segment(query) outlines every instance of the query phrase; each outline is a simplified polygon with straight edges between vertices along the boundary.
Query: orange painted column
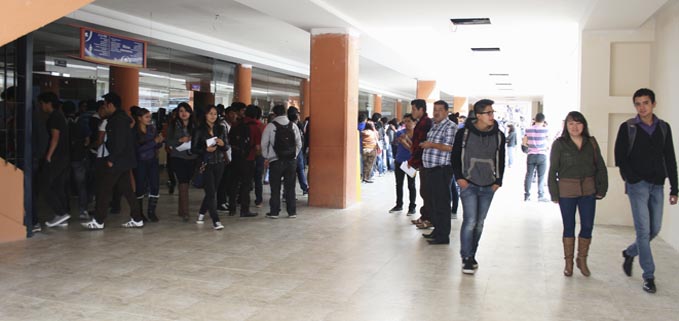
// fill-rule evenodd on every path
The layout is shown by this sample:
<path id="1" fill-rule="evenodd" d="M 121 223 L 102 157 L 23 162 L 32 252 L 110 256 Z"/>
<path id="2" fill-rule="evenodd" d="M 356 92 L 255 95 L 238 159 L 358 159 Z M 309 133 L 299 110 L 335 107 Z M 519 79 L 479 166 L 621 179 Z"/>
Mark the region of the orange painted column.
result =
<path id="1" fill-rule="evenodd" d="M 440 99 L 440 92 L 437 87 L 436 81 L 432 80 L 418 80 L 417 85 L 416 98 L 426 100 L 427 104 L 427 112 L 431 118 L 433 114 L 433 103 Z"/>
<path id="2" fill-rule="evenodd" d="M 121 98 L 123 111 L 129 111 L 132 106 L 139 105 L 139 70 L 135 68 L 122 67 L 114 66 L 110 66 L 109 71 L 110 75 L 109 76 L 109 91 L 118 94 Z"/>
<path id="3" fill-rule="evenodd" d="M 300 85 L 301 86 L 300 90 L 301 94 L 301 101 L 300 105 L 301 119 L 303 120 L 310 116 L 310 83 L 309 79 L 303 79 Z"/>
<path id="4" fill-rule="evenodd" d="M 234 87 L 234 102 L 242 102 L 248 105 L 252 103 L 251 93 L 252 83 L 252 65 L 239 64 L 236 68 L 236 77 Z"/>
<path id="5" fill-rule="evenodd" d="M 323 102 L 310 109 L 311 124 L 310 145 L 310 179 L 309 206 L 336 208 L 345 208 L 360 200 L 359 157 L 359 139 L 357 127 L 358 105 L 358 73 L 359 67 L 358 44 L 358 36 L 346 29 L 312 29 L 311 46 L 310 95 L 310 102 Z"/>
<path id="6" fill-rule="evenodd" d="M 1 158 L 0 159 L 0 178 L 3 182 L 0 186 L 0 215 L 0 243 L 21 240 L 26 238 L 26 228 L 23 224 L 24 214 L 24 176 L 23 171 L 19 169 L 12 164 Z M 33 187 L 38 189 L 38 186 Z"/>
<path id="7" fill-rule="evenodd" d="M 467 97 L 454 97 L 453 106 L 453 112 L 460 112 L 465 106 L 467 101 Z"/>
<path id="8" fill-rule="evenodd" d="M 374 94 L 374 102 L 373 113 L 382 113 L 382 96 L 377 94 Z"/>
<path id="9" fill-rule="evenodd" d="M 396 112 L 395 110 L 396 115 L 395 116 L 398 121 L 401 121 L 403 118 L 403 107 L 402 102 L 399 98 L 396 103 Z"/>

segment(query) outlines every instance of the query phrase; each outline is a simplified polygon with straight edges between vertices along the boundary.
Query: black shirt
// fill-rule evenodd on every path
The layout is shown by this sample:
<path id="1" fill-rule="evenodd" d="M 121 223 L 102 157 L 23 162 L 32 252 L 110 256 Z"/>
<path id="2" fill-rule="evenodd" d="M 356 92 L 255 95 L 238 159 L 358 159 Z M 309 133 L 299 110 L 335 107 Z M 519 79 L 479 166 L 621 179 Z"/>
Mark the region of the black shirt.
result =
<path id="1" fill-rule="evenodd" d="M 68 131 L 66 118 L 61 110 L 55 109 L 49 116 L 46 123 L 48 135 L 49 135 L 48 147 L 47 151 L 49 151 L 49 142 L 51 142 L 53 132 L 51 130 L 59 130 L 59 137 L 57 145 L 51 157 L 51 163 L 57 165 L 65 165 L 69 162 L 68 139 Z"/>

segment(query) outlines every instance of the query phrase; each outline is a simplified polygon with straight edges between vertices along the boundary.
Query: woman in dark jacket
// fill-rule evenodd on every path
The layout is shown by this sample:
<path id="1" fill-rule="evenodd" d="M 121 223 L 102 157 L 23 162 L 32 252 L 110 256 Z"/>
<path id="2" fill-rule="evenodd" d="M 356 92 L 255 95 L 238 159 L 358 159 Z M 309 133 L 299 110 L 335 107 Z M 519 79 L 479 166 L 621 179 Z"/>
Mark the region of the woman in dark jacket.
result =
<path id="1" fill-rule="evenodd" d="M 508 124 L 507 126 L 508 130 L 507 141 L 507 149 L 508 163 L 508 167 L 511 168 L 513 164 L 514 155 L 514 151 L 516 147 L 517 143 L 517 139 L 515 126 L 512 124 Z"/>
<path id="2" fill-rule="evenodd" d="M 159 168 L 158 151 L 161 146 L 164 139 L 161 135 L 157 133 L 155 126 L 151 124 L 151 116 L 150 111 L 144 108 L 137 108 L 134 115 L 135 121 L 135 129 L 134 131 L 136 144 L 137 166 L 134 171 L 137 198 L 141 212 L 143 213 L 143 201 L 144 197 L 148 192 L 148 208 L 147 212 L 149 220 L 156 223 L 158 219 L 155 212 L 159 196 Z"/>
<path id="3" fill-rule="evenodd" d="M 176 117 L 169 123 L 167 139 L 166 143 L 170 149 L 171 166 L 177 178 L 178 184 L 178 214 L 186 222 L 188 222 L 189 216 L 189 183 L 193 175 L 197 156 L 191 152 L 191 141 L 195 128 L 195 122 L 192 109 L 188 103 L 182 102 L 176 107 Z"/>
<path id="4" fill-rule="evenodd" d="M 573 262 L 575 242 L 575 218 L 576 208 L 579 209 L 581 227 L 578 240 L 578 247 L 577 266 L 585 276 L 589 276 L 590 272 L 587 266 L 587 257 L 591 240 L 595 213 L 595 201 L 602 198 L 606 195 L 608 184 L 607 169 L 596 141 L 589 133 L 586 119 L 581 113 L 574 111 L 567 115 L 561 136 L 552 144 L 548 182 L 552 201 L 559 204 L 563 222 L 563 241 L 565 261 L 564 276 L 571 276 L 573 271 Z"/>
<path id="5" fill-rule="evenodd" d="M 217 122 L 218 116 L 217 108 L 211 104 L 205 110 L 204 118 L 201 124 L 196 131 L 192 139 L 192 149 L 193 153 L 197 154 L 202 162 L 200 167 L 203 177 L 205 195 L 198 215 L 197 224 L 203 224 L 205 213 L 209 210 L 210 216 L 213 222 L 213 229 L 220 230 L 224 228 L 219 219 L 217 212 L 216 195 L 218 186 L 223 175 L 226 159 L 226 152 L 229 148 L 226 128 Z"/>

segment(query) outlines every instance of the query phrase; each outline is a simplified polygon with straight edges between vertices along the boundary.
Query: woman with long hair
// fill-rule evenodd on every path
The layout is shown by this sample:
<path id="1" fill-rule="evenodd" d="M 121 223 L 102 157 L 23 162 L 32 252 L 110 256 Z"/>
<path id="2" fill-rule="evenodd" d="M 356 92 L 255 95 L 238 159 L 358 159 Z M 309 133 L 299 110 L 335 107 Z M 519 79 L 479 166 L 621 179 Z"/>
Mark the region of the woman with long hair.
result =
<path id="1" fill-rule="evenodd" d="M 165 137 L 158 133 L 155 127 L 152 123 L 150 111 L 144 108 L 137 108 L 134 115 L 135 121 L 135 135 L 137 159 L 137 166 L 134 171 L 137 199 L 139 203 L 139 207 L 143 218 L 143 200 L 146 194 L 148 194 L 148 207 L 147 211 L 148 219 L 153 222 L 158 222 L 158 218 L 155 212 L 159 196 L 159 168 L 158 151 L 161 147 Z"/>
<path id="2" fill-rule="evenodd" d="M 590 276 L 590 271 L 587 265 L 587 258 L 592 236 L 595 212 L 595 203 L 597 199 L 602 199 L 606 194 L 608 186 L 607 170 L 596 140 L 589 133 L 586 119 L 581 113 L 574 111 L 567 115 L 561 136 L 552 144 L 548 182 L 552 201 L 559 204 L 562 216 L 563 226 L 563 241 L 565 265 L 564 276 L 571 276 L 573 272 L 573 262 L 575 243 L 576 208 L 579 210 L 581 224 L 578 242 L 577 266 L 583 275 Z"/>
<path id="3" fill-rule="evenodd" d="M 365 124 L 365 129 L 361 131 L 362 143 L 363 165 L 363 182 L 369 183 L 373 183 L 372 178 L 373 168 L 377 156 L 378 144 L 378 135 L 373 122 L 369 121 Z"/>
<path id="4" fill-rule="evenodd" d="M 166 143 L 170 149 L 170 164 L 177 178 L 178 184 L 178 215 L 186 222 L 188 222 L 189 216 L 189 183 L 193 175 L 197 156 L 191 152 L 191 140 L 195 130 L 195 124 L 192 107 L 187 103 L 183 102 L 176 107 L 176 116 L 169 123 L 167 139 Z"/>
<path id="5" fill-rule="evenodd" d="M 225 166 L 226 158 L 226 152 L 229 148 L 226 128 L 217 122 L 218 118 L 217 108 L 211 104 L 204 111 L 204 116 L 192 139 L 192 151 L 199 155 L 202 162 L 199 170 L 202 172 L 203 178 L 205 195 L 198 215 L 197 224 L 203 224 L 205 214 L 208 210 L 215 230 L 220 230 L 224 228 L 220 221 L 217 212 L 217 188 L 222 178 Z"/>

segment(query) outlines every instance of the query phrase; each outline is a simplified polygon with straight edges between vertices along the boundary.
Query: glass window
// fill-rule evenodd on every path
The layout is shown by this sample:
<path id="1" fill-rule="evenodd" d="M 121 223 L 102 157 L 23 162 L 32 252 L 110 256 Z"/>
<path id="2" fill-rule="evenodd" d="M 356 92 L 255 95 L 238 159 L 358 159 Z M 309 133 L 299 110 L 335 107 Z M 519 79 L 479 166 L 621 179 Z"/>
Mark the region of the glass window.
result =
<path id="1" fill-rule="evenodd" d="M 301 94 L 301 83 L 302 79 L 296 77 L 257 68 L 253 68 L 252 75 L 252 103 L 262 108 L 264 114 L 268 114 L 273 106 L 277 104 L 282 104 L 286 106 L 294 106 L 299 107 Z"/>

